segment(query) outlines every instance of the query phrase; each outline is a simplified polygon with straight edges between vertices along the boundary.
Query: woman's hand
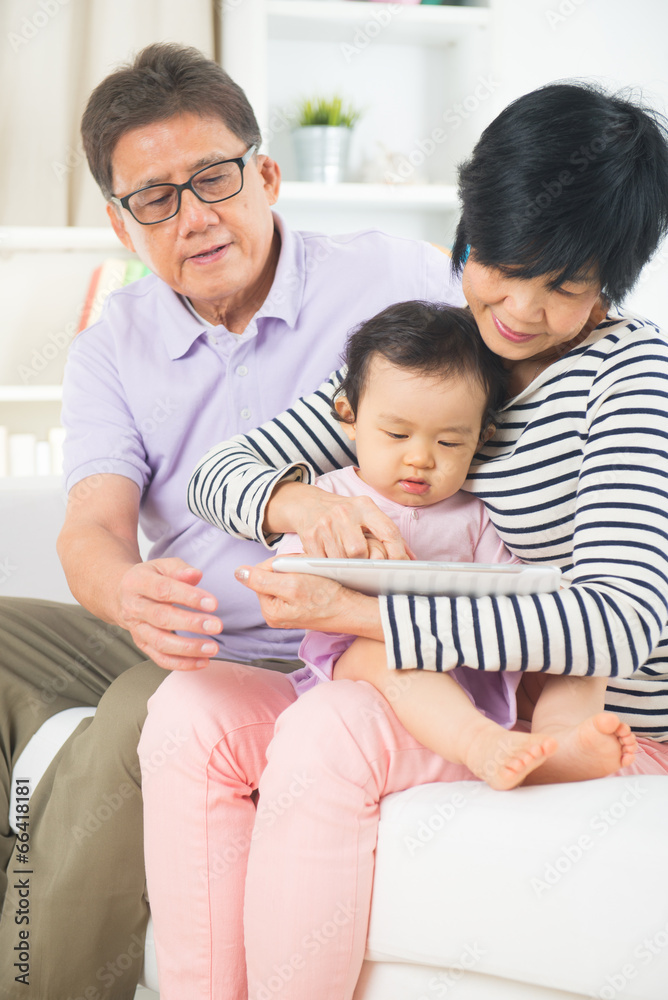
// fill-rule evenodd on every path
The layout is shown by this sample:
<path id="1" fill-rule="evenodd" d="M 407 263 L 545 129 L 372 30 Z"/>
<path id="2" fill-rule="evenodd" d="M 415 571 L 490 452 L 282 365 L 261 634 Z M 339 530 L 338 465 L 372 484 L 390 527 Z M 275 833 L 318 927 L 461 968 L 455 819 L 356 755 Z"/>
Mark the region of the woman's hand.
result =
<path id="1" fill-rule="evenodd" d="M 186 670 L 204 668 L 218 651 L 218 643 L 207 637 L 222 632 L 223 625 L 220 619 L 211 615 L 217 606 L 217 600 L 212 594 L 197 587 L 202 575 L 201 571 L 189 565 L 179 558 L 166 558 L 137 563 L 124 573 L 118 589 L 118 607 L 117 623 L 130 632 L 133 640 L 146 656 L 165 669 Z M 204 634 L 201 639 L 173 634 L 177 630 Z"/>
<path id="2" fill-rule="evenodd" d="M 263 615 L 268 624 L 274 628 L 293 629 L 309 629 L 318 631 L 346 633 L 384 640 L 378 600 L 348 589 L 330 579 L 306 574 L 276 573 L 271 571 L 272 558 L 253 567 L 243 566 L 234 571 L 236 578 L 258 594 Z"/>
<path id="3" fill-rule="evenodd" d="M 278 487 L 268 505 L 264 529 L 270 532 L 295 531 L 299 536 L 306 554 L 314 557 L 347 558 L 407 559 L 411 557 L 396 525 L 367 496 L 353 497 L 340 496 L 313 486 L 297 483 L 285 483 Z"/>

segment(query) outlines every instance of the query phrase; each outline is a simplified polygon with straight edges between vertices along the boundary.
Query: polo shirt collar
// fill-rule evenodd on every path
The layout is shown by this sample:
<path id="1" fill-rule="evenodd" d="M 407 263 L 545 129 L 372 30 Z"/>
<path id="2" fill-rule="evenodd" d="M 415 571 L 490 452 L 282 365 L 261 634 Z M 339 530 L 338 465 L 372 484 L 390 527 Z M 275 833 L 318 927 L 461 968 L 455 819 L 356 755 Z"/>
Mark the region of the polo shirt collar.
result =
<path id="1" fill-rule="evenodd" d="M 304 245 L 300 233 L 292 231 L 279 213 L 273 212 L 275 226 L 281 237 L 281 247 L 274 280 L 267 298 L 253 318 L 274 318 L 282 320 L 291 328 L 295 328 L 302 306 L 306 273 Z M 181 296 L 158 278 L 161 287 L 160 303 L 162 312 L 160 333 L 170 359 L 175 360 L 184 356 L 200 336 L 210 332 L 212 327 L 203 323 L 191 310 Z"/>
<path id="2" fill-rule="evenodd" d="M 283 320 L 291 329 L 296 326 L 302 307 L 306 275 L 304 242 L 300 233 L 291 229 L 279 213 L 273 212 L 275 226 L 281 236 L 281 248 L 273 284 L 266 299 L 256 314 L 254 318 L 267 317 Z"/>
<path id="3" fill-rule="evenodd" d="M 153 317 L 156 327 L 156 333 L 161 339 L 170 360 L 176 360 L 182 357 L 189 351 L 193 344 L 207 329 L 200 320 L 191 312 L 183 298 L 161 279 L 154 277 L 159 287 L 157 315 Z"/>

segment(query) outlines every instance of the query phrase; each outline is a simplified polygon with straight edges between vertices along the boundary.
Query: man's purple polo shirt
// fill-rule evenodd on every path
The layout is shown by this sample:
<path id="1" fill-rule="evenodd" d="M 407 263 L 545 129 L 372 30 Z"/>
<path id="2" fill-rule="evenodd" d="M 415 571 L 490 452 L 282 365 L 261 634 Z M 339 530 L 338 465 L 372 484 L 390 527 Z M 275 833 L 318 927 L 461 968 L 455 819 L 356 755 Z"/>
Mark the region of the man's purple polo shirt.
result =
<path id="1" fill-rule="evenodd" d="M 428 244 L 371 230 L 337 237 L 291 231 L 279 215 L 274 216 L 282 241 L 276 275 L 269 296 L 242 335 L 231 334 L 224 326 L 206 327 L 167 284 L 152 275 L 109 295 L 100 320 L 76 337 L 70 350 L 64 379 L 65 473 L 67 490 L 85 478 L 111 472 L 131 479 L 141 490 L 140 524 L 152 544 L 150 558 L 177 556 L 204 571 L 201 585 L 217 596 L 224 630 L 219 639 L 221 655 L 233 658 L 296 657 L 302 632 L 268 629 L 261 615 L 256 595 L 233 579 L 236 565 L 264 560 L 267 552 L 255 542 L 236 540 L 190 514 L 186 504 L 187 484 L 197 462 L 216 443 L 253 428 L 277 415 L 301 395 L 313 391 L 339 363 L 349 330 L 390 304 L 414 298 L 463 304 L 461 288 L 450 276 L 449 258 Z"/>

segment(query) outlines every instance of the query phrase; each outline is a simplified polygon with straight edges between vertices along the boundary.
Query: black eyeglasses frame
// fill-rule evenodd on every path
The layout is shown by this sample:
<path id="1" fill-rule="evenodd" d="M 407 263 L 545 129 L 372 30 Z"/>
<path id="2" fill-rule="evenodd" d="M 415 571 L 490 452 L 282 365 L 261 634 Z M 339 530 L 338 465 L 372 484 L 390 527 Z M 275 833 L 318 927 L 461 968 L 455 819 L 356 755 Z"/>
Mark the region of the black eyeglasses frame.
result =
<path id="1" fill-rule="evenodd" d="M 197 171 L 184 184 L 177 184 L 169 182 L 158 184 L 147 185 L 128 194 L 122 198 L 112 195 L 109 200 L 113 203 L 127 210 L 138 223 L 146 226 L 155 225 L 167 221 L 177 215 L 180 210 L 183 191 L 190 190 L 200 202 L 207 204 L 216 204 L 234 197 L 240 193 L 244 184 L 244 168 L 251 157 L 257 150 L 257 145 L 252 145 L 241 157 L 226 159 L 209 164 Z M 234 194 L 210 201 L 202 197 L 193 187 L 193 181 L 202 173 L 216 166 L 227 163 L 235 163 L 239 166 L 241 177 L 241 186 Z M 174 188 L 177 194 L 177 206 L 174 212 L 165 218 L 151 222 L 142 222 L 134 213 L 130 207 L 129 202 L 133 196 L 149 189 L 168 186 Z"/>

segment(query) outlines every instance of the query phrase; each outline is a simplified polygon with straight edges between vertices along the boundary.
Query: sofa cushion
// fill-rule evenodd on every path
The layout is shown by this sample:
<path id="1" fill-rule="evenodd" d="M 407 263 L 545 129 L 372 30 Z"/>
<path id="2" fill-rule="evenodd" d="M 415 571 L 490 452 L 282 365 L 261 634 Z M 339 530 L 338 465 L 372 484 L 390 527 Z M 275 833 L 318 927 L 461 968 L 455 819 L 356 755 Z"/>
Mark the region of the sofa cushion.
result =
<path id="1" fill-rule="evenodd" d="M 449 969 L 393 962 L 365 961 L 355 991 L 353 1000 L 445 1000 L 539 1000 L 589 1000 L 584 994 L 567 992 L 481 974 L 456 967 Z"/>
<path id="2" fill-rule="evenodd" d="M 18 831 L 17 822 L 21 817 L 17 813 L 17 782 L 25 782 L 31 795 L 52 760 L 65 742 L 84 719 L 92 717 L 95 713 L 95 708 L 82 706 L 68 709 L 58 712 L 45 721 L 32 737 L 16 761 L 13 771 L 10 791 L 9 822 L 10 827 L 16 834 Z"/>
<path id="3" fill-rule="evenodd" d="M 58 476 L 25 480 L 15 479 L 0 480 L 0 522 L 4 525 L 2 554 L 3 564 L 0 570 L 0 596 L 27 597 L 74 603 L 56 553 L 55 542 L 65 517 L 65 500 Z"/>
<path id="4" fill-rule="evenodd" d="M 382 802 L 367 959 L 406 962 L 441 968 L 457 968 L 608 1000 L 622 993 L 626 1000 L 666 1000 L 668 978 L 668 782 L 661 776 L 611 777 L 572 784 L 537 786 L 499 793 L 480 783 L 430 784 L 387 796 Z"/>

